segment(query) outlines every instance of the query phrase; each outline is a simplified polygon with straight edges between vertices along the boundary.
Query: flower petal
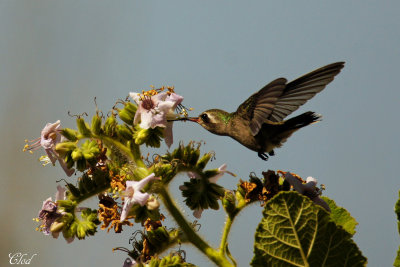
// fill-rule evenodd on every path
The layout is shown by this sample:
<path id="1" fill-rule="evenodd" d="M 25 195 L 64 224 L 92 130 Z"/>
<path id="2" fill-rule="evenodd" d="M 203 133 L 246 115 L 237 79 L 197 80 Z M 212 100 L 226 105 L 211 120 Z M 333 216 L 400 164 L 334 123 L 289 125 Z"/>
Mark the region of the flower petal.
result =
<path id="1" fill-rule="evenodd" d="M 153 116 L 154 116 L 151 111 L 147 111 L 147 110 L 143 112 L 142 111 L 140 118 L 140 127 L 143 129 L 149 129 L 152 125 Z"/>
<path id="2" fill-rule="evenodd" d="M 151 174 L 145 178 L 139 181 L 127 181 L 126 183 L 128 188 L 128 182 L 134 189 L 134 191 L 138 191 L 140 190 L 152 180 L 156 179 L 160 179 L 158 176 L 157 178 L 153 172 L 152 174 Z"/>
<path id="3" fill-rule="evenodd" d="M 198 219 L 200 219 L 203 211 L 203 209 L 197 209 L 193 212 L 193 216 L 197 218 Z"/>
<path id="4" fill-rule="evenodd" d="M 177 105 L 181 104 L 181 102 L 182 102 L 184 98 L 181 96 L 175 93 L 173 93 L 168 96 L 167 100 L 174 102 L 174 105 L 173 109 L 175 109 Z"/>
<path id="5" fill-rule="evenodd" d="M 292 175 L 290 172 L 287 172 L 285 175 L 285 180 L 290 183 L 297 192 L 301 194 L 304 194 L 305 190 L 303 183 Z"/>
<path id="6" fill-rule="evenodd" d="M 136 191 L 133 196 L 132 202 L 134 203 L 138 203 L 141 207 L 142 206 L 146 205 L 146 203 L 150 196 L 151 195 L 147 193 L 143 193 L 139 191 Z"/>
<path id="7" fill-rule="evenodd" d="M 166 97 L 167 99 L 168 94 L 165 92 L 161 92 L 163 93 L 159 93 L 151 97 L 151 98 L 154 102 L 157 105 L 159 102 L 164 101 L 165 101 Z"/>
<path id="8" fill-rule="evenodd" d="M 128 197 L 124 199 L 126 200 L 125 201 L 121 214 L 120 221 L 123 222 L 126 218 L 128 214 L 128 213 L 133 205 L 135 203 L 132 200 L 132 198 Z"/>
<path id="9" fill-rule="evenodd" d="M 158 126 L 159 127 L 166 127 L 167 125 L 167 121 L 166 116 L 164 112 L 160 112 L 156 114 L 152 114 L 151 125 L 150 127 L 153 129 Z"/>
<path id="10" fill-rule="evenodd" d="M 227 164 L 224 164 L 222 165 L 218 168 L 219 172 L 219 173 L 214 176 L 208 179 L 212 183 L 216 183 L 224 174 L 226 172 Z"/>
<path id="11" fill-rule="evenodd" d="M 45 149 L 45 151 L 48 157 L 53 165 L 54 166 L 57 159 L 57 155 L 55 153 L 54 149 L 50 148 L 49 149 Z"/>
<path id="12" fill-rule="evenodd" d="M 65 200 L 66 198 L 66 188 L 63 187 L 59 185 L 57 187 L 57 191 L 55 197 L 55 201 L 61 200 Z"/>
<path id="13" fill-rule="evenodd" d="M 313 198 L 312 200 L 315 204 L 319 205 L 329 212 L 331 212 L 331 210 L 329 206 L 323 199 L 318 196 L 318 197 Z"/>
<path id="14" fill-rule="evenodd" d="M 46 136 L 52 132 L 53 132 L 57 131 L 60 126 L 60 120 L 55 121 L 57 122 L 51 123 L 47 123 L 43 129 L 42 128 L 41 135 L 42 137 Z"/>
<path id="15" fill-rule="evenodd" d="M 172 130 L 173 124 L 172 122 L 167 122 L 166 127 L 164 131 L 164 136 L 165 142 L 167 145 L 169 149 L 173 142 L 173 134 Z"/>
<path id="16" fill-rule="evenodd" d="M 139 105 L 141 101 L 140 94 L 135 92 L 130 92 L 129 95 L 135 102 Z"/>
<path id="17" fill-rule="evenodd" d="M 58 162 L 59 160 L 60 165 L 68 177 L 70 177 L 73 173 L 74 175 L 75 169 L 73 168 L 68 169 L 70 168 L 68 168 L 66 163 L 65 162 L 62 158 L 58 157 Z"/>

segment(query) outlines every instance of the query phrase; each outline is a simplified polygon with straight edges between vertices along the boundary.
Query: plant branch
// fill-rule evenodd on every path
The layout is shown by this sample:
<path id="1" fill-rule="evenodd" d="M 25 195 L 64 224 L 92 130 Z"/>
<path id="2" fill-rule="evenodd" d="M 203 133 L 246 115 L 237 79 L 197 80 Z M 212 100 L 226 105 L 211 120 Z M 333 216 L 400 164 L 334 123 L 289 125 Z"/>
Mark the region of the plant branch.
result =
<path id="1" fill-rule="evenodd" d="M 188 240 L 204 254 L 218 266 L 228 267 L 229 266 L 233 266 L 227 259 L 226 257 L 211 247 L 196 233 L 192 227 L 186 220 L 181 213 L 174 202 L 166 188 L 162 187 L 159 192 L 162 198 L 164 204 L 167 209 L 173 217 L 187 237 Z"/>

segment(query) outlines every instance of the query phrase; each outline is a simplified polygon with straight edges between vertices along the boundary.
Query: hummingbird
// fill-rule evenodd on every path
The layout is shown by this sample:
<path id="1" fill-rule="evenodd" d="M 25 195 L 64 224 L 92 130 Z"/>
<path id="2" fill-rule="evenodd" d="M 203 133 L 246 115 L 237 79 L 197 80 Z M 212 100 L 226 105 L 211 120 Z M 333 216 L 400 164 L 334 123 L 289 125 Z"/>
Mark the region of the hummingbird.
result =
<path id="1" fill-rule="evenodd" d="M 229 136 L 237 141 L 249 149 L 255 151 L 262 160 L 268 160 L 269 156 L 274 156 L 274 149 L 281 147 L 286 140 L 296 131 L 303 127 L 321 120 L 322 116 L 316 113 L 309 111 L 284 121 L 286 117 L 326 87 L 341 70 L 344 66 L 344 62 L 337 62 L 322 67 L 300 77 L 291 82 L 287 83 L 286 78 L 279 78 L 274 80 L 252 95 L 238 107 L 236 111 L 230 113 L 220 109 L 210 109 L 203 112 L 197 117 L 192 117 L 180 118 L 179 120 L 195 122 L 210 132 L 217 135 L 224 136 Z"/>

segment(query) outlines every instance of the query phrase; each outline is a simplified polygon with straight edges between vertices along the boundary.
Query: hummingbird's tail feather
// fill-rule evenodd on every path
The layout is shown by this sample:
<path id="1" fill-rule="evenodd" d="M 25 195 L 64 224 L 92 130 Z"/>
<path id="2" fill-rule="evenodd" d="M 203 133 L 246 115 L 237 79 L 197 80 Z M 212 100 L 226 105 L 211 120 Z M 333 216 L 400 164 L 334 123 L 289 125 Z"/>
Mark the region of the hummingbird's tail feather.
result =
<path id="1" fill-rule="evenodd" d="M 319 114 L 309 111 L 297 116 L 287 120 L 278 125 L 270 125 L 269 130 L 271 134 L 266 140 L 265 147 L 267 152 L 271 151 L 276 147 L 281 147 L 294 132 L 301 128 L 306 126 L 317 122 L 321 120 L 322 116 Z"/>
<path id="2" fill-rule="evenodd" d="M 291 130 L 296 130 L 306 126 L 310 124 L 318 122 L 322 120 L 322 116 L 319 114 L 309 111 L 285 121 L 283 125 L 284 131 Z"/>

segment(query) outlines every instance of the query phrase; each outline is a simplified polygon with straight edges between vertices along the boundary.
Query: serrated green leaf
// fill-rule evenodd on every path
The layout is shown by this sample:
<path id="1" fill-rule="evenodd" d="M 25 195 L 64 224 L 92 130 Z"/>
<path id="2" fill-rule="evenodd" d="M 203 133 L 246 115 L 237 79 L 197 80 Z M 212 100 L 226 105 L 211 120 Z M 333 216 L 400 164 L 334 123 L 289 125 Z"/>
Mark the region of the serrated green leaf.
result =
<path id="1" fill-rule="evenodd" d="M 335 201 L 325 196 L 322 196 L 322 199 L 328 204 L 331 211 L 330 216 L 333 221 L 338 225 L 342 226 L 344 230 L 345 230 L 353 236 L 356 232 L 355 229 L 358 224 L 358 223 L 350 214 L 347 210 L 343 208 L 336 205 Z"/>
<path id="2" fill-rule="evenodd" d="M 255 255 L 251 263 L 254 266 L 366 266 L 367 259 L 362 255 L 357 246 L 351 239 L 351 235 L 333 222 L 331 220 L 328 212 L 313 203 L 310 199 L 295 192 L 281 192 L 269 201 L 267 203 L 263 212 L 264 217 L 258 227 L 256 232 L 255 241 Z"/>

